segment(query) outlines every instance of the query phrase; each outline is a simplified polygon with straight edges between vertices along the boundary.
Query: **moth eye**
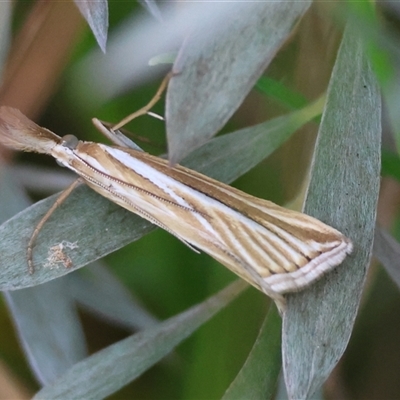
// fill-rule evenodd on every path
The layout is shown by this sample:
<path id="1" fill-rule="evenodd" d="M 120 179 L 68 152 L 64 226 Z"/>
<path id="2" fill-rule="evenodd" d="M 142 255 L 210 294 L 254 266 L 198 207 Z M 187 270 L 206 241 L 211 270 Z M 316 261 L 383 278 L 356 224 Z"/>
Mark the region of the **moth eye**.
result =
<path id="1" fill-rule="evenodd" d="M 78 138 L 73 135 L 69 134 L 62 137 L 62 141 L 61 145 L 68 148 L 73 150 L 74 149 L 77 147 L 79 141 Z"/>

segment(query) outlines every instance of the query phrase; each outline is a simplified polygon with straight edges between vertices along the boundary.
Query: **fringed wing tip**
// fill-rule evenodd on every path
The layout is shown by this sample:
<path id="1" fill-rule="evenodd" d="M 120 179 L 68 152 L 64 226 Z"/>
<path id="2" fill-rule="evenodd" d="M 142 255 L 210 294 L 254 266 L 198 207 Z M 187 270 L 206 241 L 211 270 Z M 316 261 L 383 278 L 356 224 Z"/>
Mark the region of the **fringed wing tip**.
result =
<path id="1" fill-rule="evenodd" d="M 305 265 L 293 272 L 288 273 L 271 275 L 263 279 L 263 283 L 268 287 L 268 291 L 271 291 L 280 295 L 287 293 L 301 291 L 318 280 L 324 275 L 342 263 L 347 256 L 353 251 L 353 243 L 348 239 L 340 241 L 338 245 L 328 252 L 322 253 L 317 257 L 311 260 Z"/>

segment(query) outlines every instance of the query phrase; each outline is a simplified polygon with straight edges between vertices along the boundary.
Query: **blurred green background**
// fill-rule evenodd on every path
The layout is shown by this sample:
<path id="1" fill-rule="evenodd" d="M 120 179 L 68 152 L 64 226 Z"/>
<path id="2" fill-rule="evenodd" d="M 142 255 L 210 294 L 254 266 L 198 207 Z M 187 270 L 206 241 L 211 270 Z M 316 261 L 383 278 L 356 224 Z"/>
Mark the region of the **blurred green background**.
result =
<path id="1" fill-rule="evenodd" d="M 269 305 L 269 300 L 254 288 L 249 288 L 245 293 L 178 347 L 173 355 L 149 370 L 133 383 L 111 397 L 115 399 L 207 399 L 220 398 L 243 364 L 254 342 Z M 73 33 L 58 47 L 65 48 L 61 58 L 49 51 L 47 62 L 51 65 L 51 58 L 59 59 L 47 83 L 30 91 L 38 96 L 37 102 L 25 103 L 21 100 L 23 112 L 60 136 L 71 133 L 84 140 L 105 141 L 90 123 L 92 116 L 111 122 L 116 122 L 146 104 L 154 94 L 162 78 L 161 68 L 157 79 L 142 84 L 99 106 L 95 101 L 83 104 L 81 99 L 90 97 L 85 86 L 73 84 L 75 69 L 80 60 L 97 46 L 92 34 L 72 2 L 63 4 L 64 10 L 56 11 L 57 4 L 17 2 L 10 20 L 15 38 L 30 18 L 31 27 L 35 20 L 35 7 L 47 8 L 47 13 L 62 13 Z M 196 254 L 166 232 L 158 230 L 106 257 L 106 261 L 111 269 L 157 318 L 166 319 L 205 299 L 234 280 L 235 276 L 208 256 Z M 349 349 L 326 385 L 326 398 L 372 399 L 400 399 L 399 323 L 400 301 L 398 290 L 380 267 L 373 267 Z M 341 35 L 341 25 L 315 6 L 301 22 L 294 37 L 283 47 L 267 71 L 268 79 L 262 79 L 224 129 L 222 134 L 275 117 L 316 98 L 325 91 Z M 291 140 L 265 161 L 236 181 L 233 185 L 253 195 L 282 204 L 292 201 L 302 189 L 314 143 L 318 123 L 312 122 L 298 132 Z M 17 381 L 16 386 L 27 399 L 39 389 L 18 343 L 5 303 L 0 300 L 1 337 L 0 346 L 0 360 Z M 393 152 L 393 145 L 388 138 L 387 153 L 383 153 L 384 173 L 382 207 L 382 219 L 387 227 L 396 227 L 399 201 L 399 159 Z M 80 310 L 90 351 L 96 351 L 133 333 L 116 327 L 85 311 Z M 145 150 L 157 155 L 167 150 L 163 122 L 145 115 L 129 124 L 128 130 L 150 139 L 156 146 L 138 142 Z M 142 12 L 141 6 L 132 1 L 109 1 L 110 34 L 132 13 Z M 43 156 L 6 153 L 10 162 L 36 164 L 45 168 L 60 169 L 53 160 Z M 1 103 L 18 106 L 19 97 L 4 89 Z M 16 86 L 15 92 L 22 98 L 28 97 L 12 73 L 4 81 Z M 40 69 L 32 48 L 23 62 Z M 30 194 L 35 201 L 49 194 L 31 190 Z M 163 99 L 153 110 L 163 116 Z M 399 27 L 397 18 L 391 16 L 390 22 L 395 29 Z M 47 36 L 51 37 L 57 29 L 49 24 Z M 384 53 L 375 63 L 387 61 Z M 30 69 L 31 79 L 35 80 L 35 71 Z"/>

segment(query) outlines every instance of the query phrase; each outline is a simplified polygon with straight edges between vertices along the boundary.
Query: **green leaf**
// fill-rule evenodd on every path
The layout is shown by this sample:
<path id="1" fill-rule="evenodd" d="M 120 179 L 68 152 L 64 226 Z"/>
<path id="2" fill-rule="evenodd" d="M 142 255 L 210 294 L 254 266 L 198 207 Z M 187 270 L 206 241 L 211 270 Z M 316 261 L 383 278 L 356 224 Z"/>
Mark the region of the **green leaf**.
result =
<path id="1" fill-rule="evenodd" d="M 171 79 L 166 100 L 166 120 L 170 162 L 173 164 L 178 162 L 192 151 L 199 147 L 218 132 L 235 112 L 289 35 L 297 21 L 309 7 L 310 1 L 292 1 L 288 2 L 243 2 L 215 5 L 208 11 L 212 11 L 184 42 L 173 68 L 176 73 Z"/>
<path id="2" fill-rule="evenodd" d="M 40 383 L 45 384 L 52 382 L 77 362 L 85 358 L 87 354 L 86 343 L 83 331 L 75 303 L 63 278 L 47 283 L 42 286 L 24 289 L 13 292 L 5 292 L 6 299 L 19 335 L 31 367 Z"/>
<path id="3" fill-rule="evenodd" d="M 100 351 L 74 366 L 65 374 L 54 382 L 37 393 L 34 399 L 97 399 L 102 398 L 115 392 L 140 375 L 170 352 L 177 345 L 224 307 L 244 290 L 248 285 L 242 281 L 237 281 L 200 304 L 155 326 L 114 344 Z"/>
<path id="4" fill-rule="evenodd" d="M 281 82 L 275 80 L 265 76 L 261 76 L 257 82 L 256 87 L 259 91 L 268 96 L 274 99 L 281 104 L 286 107 L 290 110 L 295 110 L 301 107 L 306 106 L 307 100 L 301 93 L 295 92 L 291 90 Z"/>
<path id="5" fill-rule="evenodd" d="M 381 172 L 382 176 L 389 176 L 399 181 L 400 181 L 400 158 L 398 154 L 383 149 L 382 152 L 382 170 Z"/>
<path id="6" fill-rule="evenodd" d="M 156 325 L 159 321 L 146 310 L 139 300 L 135 299 L 126 287 L 100 262 L 96 262 L 78 274 L 70 274 L 65 277 L 71 295 L 81 306 L 118 325 L 126 327 L 133 330 L 141 330 Z"/>
<path id="7" fill-rule="evenodd" d="M 231 384 L 222 398 L 223 400 L 246 399 L 268 399 L 272 398 L 276 388 L 281 368 L 281 319 L 276 307 L 272 306 L 269 311 L 255 343 L 244 365 L 235 379 Z"/>
<path id="8" fill-rule="evenodd" d="M 75 3 L 86 20 L 92 31 L 96 39 L 98 44 L 103 52 L 104 53 L 106 52 L 106 48 L 108 29 L 108 5 L 107 0 L 98 0 L 94 1 L 90 0 L 75 0 Z"/>
<path id="9" fill-rule="evenodd" d="M 375 231 L 374 242 L 374 255 L 380 262 L 384 267 L 389 275 L 400 289 L 400 243 L 387 232 L 381 228 L 376 227 Z"/>
<path id="10" fill-rule="evenodd" d="M 311 174 L 311 179 L 305 204 L 304 211 L 341 231 L 353 241 L 354 251 L 342 265 L 303 292 L 288 295 L 288 305 L 283 322 L 283 364 L 289 399 L 308 399 L 325 381 L 345 350 L 353 327 L 371 255 L 380 181 L 381 104 L 379 91 L 373 74 L 365 56 L 363 43 L 356 30 L 349 26 L 345 32 L 329 86 L 326 108 L 322 118 Z"/>
<path id="11" fill-rule="evenodd" d="M 30 363 L 32 370 L 39 382 L 46 384 L 52 381 L 78 361 L 86 356 L 86 345 L 82 329 L 72 296 L 63 278 L 48 284 L 13 292 L 4 292 L 3 294 L 6 300 L 23 348 Z M 29 202 L 24 192 L 15 182 L 3 167 L 0 176 L 1 185 L 0 198 L 0 220 L 5 220 L 22 208 L 27 206 Z"/>

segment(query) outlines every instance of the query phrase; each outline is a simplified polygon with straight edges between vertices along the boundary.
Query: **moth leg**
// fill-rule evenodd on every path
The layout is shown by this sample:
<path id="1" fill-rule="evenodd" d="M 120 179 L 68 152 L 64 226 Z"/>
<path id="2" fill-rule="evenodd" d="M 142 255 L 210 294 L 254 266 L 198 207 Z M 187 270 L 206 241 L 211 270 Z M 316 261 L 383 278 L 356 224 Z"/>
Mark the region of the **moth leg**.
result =
<path id="1" fill-rule="evenodd" d="M 28 268 L 29 274 L 34 274 L 33 253 L 33 247 L 35 243 L 36 239 L 42 228 L 47 221 L 51 216 L 56 209 L 61 205 L 74 189 L 84 181 L 80 177 L 64 190 L 51 207 L 42 218 L 35 228 L 30 238 L 27 249 L 27 254 Z"/>
<path id="2" fill-rule="evenodd" d="M 134 119 L 142 115 L 147 114 L 150 109 L 160 100 L 162 94 L 166 88 L 169 81 L 173 75 L 172 71 L 166 75 L 156 93 L 147 105 L 143 107 L 137 111 L 129 115 L 112 127 L 112 130 L 117 130 L 119 129 Z"/>
<path id="3" fill-rule="evenodd" d="M 158 102 L 162 94 L 166 88 L 169 81 L 174 74 L 171 70 L 166 76 L 163 80 L 160 86 L 155 95 L 148 104 L 137 111 L 129 115 L 125 118 L 115 125 L 100 120 L 96 118 L 93 118 L 92 121 L 94 125 L 101 133 L 115 144 L 120 146 L 129 148 L 141 151 L 143 151 L 139 146 L 126 136 L 123 133 L 120 129 L 125 125 L 134 119 L 142 115 L 146 114 L 150 114 L 149 110 Z M 149 142 L 147 138 L 141 137 L 139 139 L 145 142 Z"/>

